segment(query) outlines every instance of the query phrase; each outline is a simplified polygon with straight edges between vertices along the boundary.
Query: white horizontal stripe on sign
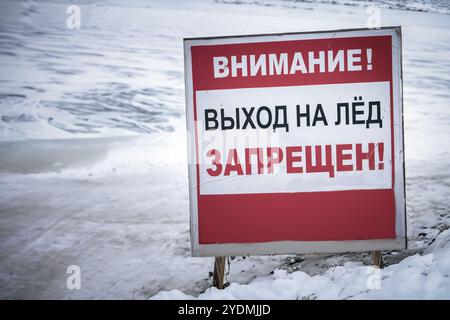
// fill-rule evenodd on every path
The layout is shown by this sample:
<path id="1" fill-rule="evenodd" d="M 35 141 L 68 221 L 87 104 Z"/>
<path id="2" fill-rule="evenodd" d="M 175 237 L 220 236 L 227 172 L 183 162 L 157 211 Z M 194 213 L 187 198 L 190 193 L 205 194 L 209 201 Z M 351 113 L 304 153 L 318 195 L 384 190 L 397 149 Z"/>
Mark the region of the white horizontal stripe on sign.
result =
<path id="1" fill-rule="evenodd" d="M 200 194 L 233 194 L 330 191 L 372 189 L 387 189 L 392 187 L 391 131 L 390 114 L 390 89 L 389 82 L 370 82 L 366 83 L 336 84 L 280 87 L 196 91 L 199 160 Z M 220 130 L 220 117 L 222 109 L 225 117 L 232 117 L 236 123 L 236 108 L 239 108 L 241 128 L 245 118 L 241 108 L 248 110 L 255 107 L 252 118 L 256 126 L 256 112 L 262 106 L 268 107 L 273 115 L 272 123 L 275 119 L 276 106 L 286 106 L 288 131 L 284 128 L 253 129 L 249 126 L 245 129 Z M 284 161 L 273 165 L 273 173 L 267 173 L 267 167 L 262 175 L 257 173 L 256 155 L 251 158 L 251 174 L 245 174 L 245 148 L 263 148 L 263 164 L 267 164 L 267 147 L 280 148 L 284 153 Z M 244 175 L 239 175 L 234 170 L 225 176 L 223 171 L 217 176 L 211 176 L 206 170 L 211 167 L 211 157 L 207 156 L 209 150 L 218 150 L 224 167 L 230 149 L 236 149 L 239 160 L 243 167 Z M 315 146 L 322 146 L 322 163 L 326 162 L 325 145 L 331 146 L 332 154 L 333 176 L 328 172 L 305 172 L 305 148 L 311 145 L 313 164 L 315 163 Z M 367 129 L 366 124 L 352 124 L 352 102 L 364 102 L 364 106 L 357 106 L 356 110 L 363 113 L 357 114 L 356 121 L 368 120 L 368 106 L 371 101 L 380 101 L 382 127 L 372 122 Z M 361 144 L 362 152 L 367 152 L 370 143 L 375 144 L 375 169 L 370 171 L 368 159 L 362 161 L 362 170 L 356 171 L 356 144 Z M 295 167 L 303 167 L 303 173 L 287 173 L 286 160 L 286 147 L 301 146 L 303 151 L 294 154 L 303 159 L 295 163 Z M 351 144 L 353 149 L 345 151 L 351 159 L 343 160 L 342 164 L 353 166 L 352 171 L 338 171 L 336 165 L 336 145 Z M 205 109 L 217 111 L 219 130 L 206 130 Z M 297 104 L 303 114 L 309 104 L 311 126 L 307 126 L 306 117 L 301 118 L 300 128 L 297 124 Z M 312 127 L 315 111 L 319 103 L 323 109 L 328 125 L 320 120 Z M 338 115 L 337 103 L 348 103 L 349 119 L 350 123 L 346 125 L 344 107 L 340 111 L 341 123 L 337 125 Z M 383 144 L 383 165 L 379 167 L 380 160 L 377 148 L 379 143 Z M 376 120 L 376 108 L 373 108 L 371 118 Z M 282 114 L 279 114 L 279 124 L 283 123 Z M 267 122 L 268 118 L 262 116 L 261 121 Z"/>

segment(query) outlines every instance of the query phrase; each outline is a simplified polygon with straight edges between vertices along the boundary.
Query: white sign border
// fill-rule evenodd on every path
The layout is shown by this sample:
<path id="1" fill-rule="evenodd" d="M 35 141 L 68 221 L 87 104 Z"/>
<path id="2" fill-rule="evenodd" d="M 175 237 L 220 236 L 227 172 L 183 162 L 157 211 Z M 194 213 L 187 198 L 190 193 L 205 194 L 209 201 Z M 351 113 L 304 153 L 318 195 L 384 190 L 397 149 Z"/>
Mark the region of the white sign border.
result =
<path id="1" fill-rule="evenodd" d="M 188 157 L 190 211 L 190 224 L 191 252 L 192 256 L 262 255 L 279 254 L 328 253 L 351 252 L 381 250 L 398 250 L 407 248 L 405 186 L 403 116 L 402 55 L 401 30 L 400 26 L 375 29 L 348 29 L 325 31 L 233 36 L 220 37 L 188 38 L 183 39 L 184 45 L 185 89 Z M 279 241 L 255 243 L 199 244 L 198 219 L 196 161 L 195 138 L 192 71 L 191 46 L 203 45 L 267 42 L 281 41 L 332 38 L 338 38 L 379 36 L 392 35 L 393 94 L 394 149 L 394 191 L 396 202 L 396 239 L 388 239 L 358 240 L 336 241 Z"/>

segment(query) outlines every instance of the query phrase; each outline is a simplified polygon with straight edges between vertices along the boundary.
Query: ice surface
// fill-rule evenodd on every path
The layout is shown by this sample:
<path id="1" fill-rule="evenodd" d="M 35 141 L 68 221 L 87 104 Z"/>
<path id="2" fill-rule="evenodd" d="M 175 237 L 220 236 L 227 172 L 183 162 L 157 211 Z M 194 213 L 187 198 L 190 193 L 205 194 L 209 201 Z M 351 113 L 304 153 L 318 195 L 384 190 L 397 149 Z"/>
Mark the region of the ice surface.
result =
<path id="1" fill-rule="evenodd" d="M 188 297 L 213 298 L 449 298 L 449 224 L 450 148 L 449 83 L 450 54 L 448 3 L 444 1 L 380 1 L 382 25 L 402 25 L 403 56 L 407 202 L 409 251 L 386 254 L 387 269 L 382 270 L 382 290 L 367 290 L 369 254 L 239 257 L 233 259 L 228 279 L 232 286 L 223 291 L 209 289 L 213 258 L 190 258 L 186 138 L 184 120 L 183 37 L 301 31 L 366 27 L 366 2 L 348 0 L 314 4 L 307 1 L 196 1 L 189 2 L 143 1 L 121 2 L 117 0 L 100 5 L 94 1 L 81 1 L 82 18 L 80 31 L 66 29 L 66 4 L 56 1 L 1 1 L 0 17 L 0 298 L 184 298 Z M 65 269 L 72 264 L 82 267 L 81 290 L 67 290 Z"/>

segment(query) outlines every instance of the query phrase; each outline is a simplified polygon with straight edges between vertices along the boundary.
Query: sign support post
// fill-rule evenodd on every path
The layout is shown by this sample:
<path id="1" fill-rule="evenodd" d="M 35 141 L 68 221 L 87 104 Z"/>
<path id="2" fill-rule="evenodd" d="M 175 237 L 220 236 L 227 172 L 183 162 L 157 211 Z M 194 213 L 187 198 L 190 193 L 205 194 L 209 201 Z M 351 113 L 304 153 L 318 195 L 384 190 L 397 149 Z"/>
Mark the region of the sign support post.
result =
<path id="1" fill-rule="evenodd" d="M 213 276 L 213 286 L 217 288 L 218 289 L 224 289 L 224 279 L 225 261 L 225 257 L 215 257 L 214 269 Z"/>
<path id="2" fill-rule="evenodd" d="M 381 251 L 374 251 L 372 254 L 373 260 L 373 264 L 380 268 L 383 268 L 383 263 Z"/>

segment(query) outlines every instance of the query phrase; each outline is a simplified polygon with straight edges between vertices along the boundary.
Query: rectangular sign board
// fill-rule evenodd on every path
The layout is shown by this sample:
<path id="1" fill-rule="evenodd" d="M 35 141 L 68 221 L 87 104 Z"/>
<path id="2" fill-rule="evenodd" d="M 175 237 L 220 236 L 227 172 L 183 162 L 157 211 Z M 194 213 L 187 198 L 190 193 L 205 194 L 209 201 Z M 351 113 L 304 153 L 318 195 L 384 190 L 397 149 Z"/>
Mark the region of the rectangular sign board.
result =
<path id="1" fill-rule="evenodd" d="M 400 27 L 298 33 L 184 39 L 188 144 L 192 255 L 197 256 L 213 256 L 362 251 L 400 249 L 406 248 L 403 133 L 401 34 Z"/>

